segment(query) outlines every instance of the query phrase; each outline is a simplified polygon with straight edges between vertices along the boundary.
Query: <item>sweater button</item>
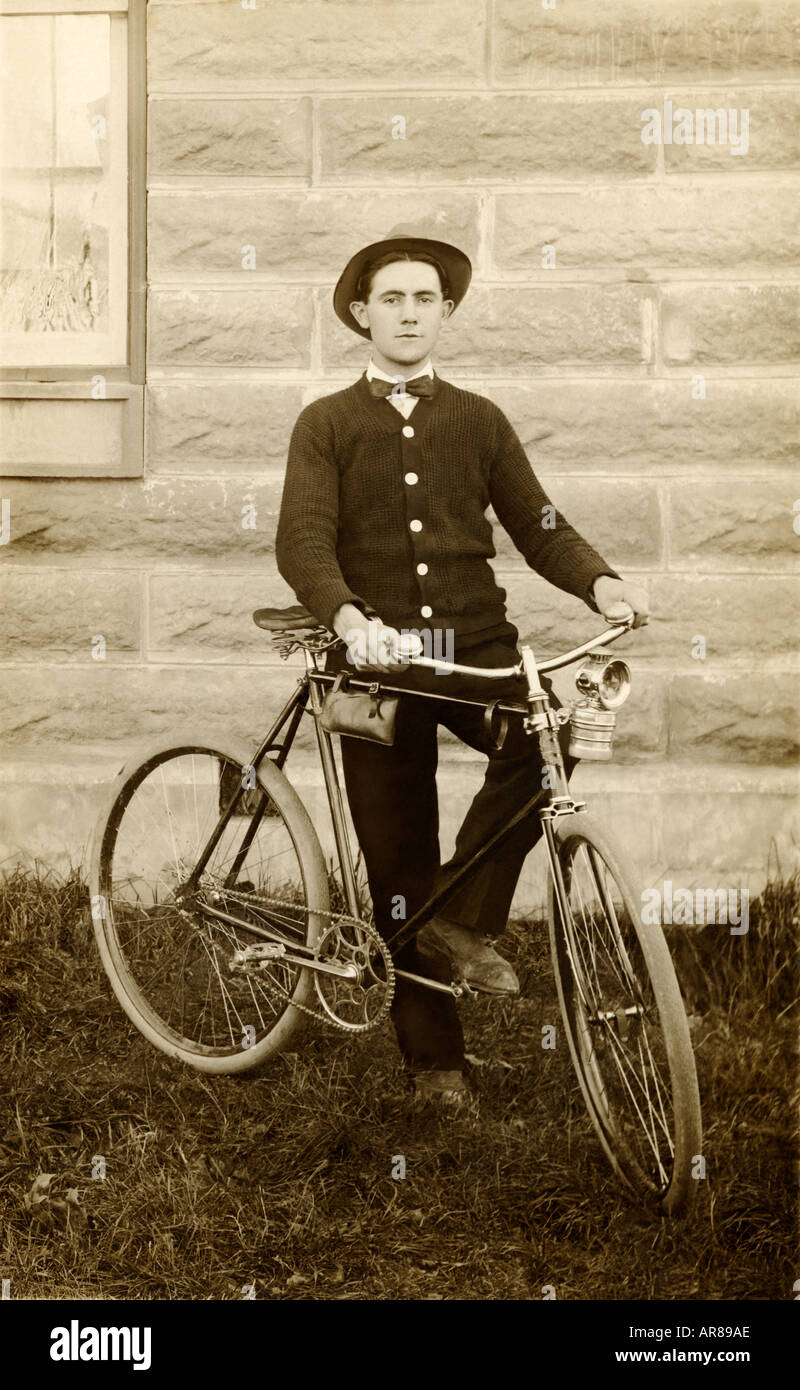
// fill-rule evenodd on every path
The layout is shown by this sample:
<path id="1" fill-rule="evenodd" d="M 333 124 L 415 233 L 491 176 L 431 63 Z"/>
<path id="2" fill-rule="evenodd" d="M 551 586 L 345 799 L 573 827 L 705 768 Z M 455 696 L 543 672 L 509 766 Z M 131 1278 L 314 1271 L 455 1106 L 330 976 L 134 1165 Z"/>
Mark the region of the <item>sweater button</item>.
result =
<path id="1" fill-rule="evenodd" d="M 432 616 L 432 607 L 426 605 L 421 608 L 420 612 L 422 617 L 427 619 Z"/>
<path id="2" fill-rule="evenodd" d="M 422 522 L 417 519 L 413 519 L 409 524 L 412 532 L 420 532 L 422 529 Z"/>
<path id="3" fill-rule="evenodd" d="M 416 485 L 418 482 L 418 475 L 413 472 L 409 472 L 405 474 L 404 479 L 405 483 L 409 485 Z"/>
<path id="4" fill-rule="evenodd" d="M 416 572 L 420 575 L 424 575 L 428 573 L 429 567 L 427 563 L 421 561 L 416 567 Z"/>
<path id="5" fill-rule="evenodd" d="M 414 428 L 409 425 L 405 425 L 402 430 L 402 434 L 407 438 L 413 438 L 415 434 Z"/>

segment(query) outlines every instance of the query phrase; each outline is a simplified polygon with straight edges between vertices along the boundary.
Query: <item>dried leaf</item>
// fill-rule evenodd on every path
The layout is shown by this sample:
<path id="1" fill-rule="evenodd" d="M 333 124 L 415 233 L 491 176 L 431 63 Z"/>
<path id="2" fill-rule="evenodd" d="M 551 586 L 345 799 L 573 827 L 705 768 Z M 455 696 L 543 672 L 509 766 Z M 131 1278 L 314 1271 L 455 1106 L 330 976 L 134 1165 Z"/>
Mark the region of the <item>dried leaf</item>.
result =
<path id="1" fill-rule="evenodd" d="M 514 1064 L 508 1062 L 502 1058 L 483 1059 L 473 1054 L 465 1054 L 465 1060 L 474 1067 L 480 1068 L 490 1066 L 499 1066 L 507 1070 L 514 1070 Z"/>
<path id="2" fill-rule="evenodd" d="M 54 1174 L 39 1174 L 34 1181 L 29 1192 L 24 1195 L 24 1205 L 33 1217 L 49 1227 L 62 1227 L 71 1235 L 81 1234 L 88 1227 L 88 1218 L 79 1200 L 79 1190 L 75 1187 L 66 1187 L 63 1176 L 59 1181 Z"/>
<path id="3" fill-rule="evenodd" d="M 24 1197 L 24 1202 L 27 1210 L 31 1211 L 37 1206 L 47 1201 L 49 1188 L 55 1176 L 54 1174 L 39 1174 L 34 1181 L 29 1191 Z"/>

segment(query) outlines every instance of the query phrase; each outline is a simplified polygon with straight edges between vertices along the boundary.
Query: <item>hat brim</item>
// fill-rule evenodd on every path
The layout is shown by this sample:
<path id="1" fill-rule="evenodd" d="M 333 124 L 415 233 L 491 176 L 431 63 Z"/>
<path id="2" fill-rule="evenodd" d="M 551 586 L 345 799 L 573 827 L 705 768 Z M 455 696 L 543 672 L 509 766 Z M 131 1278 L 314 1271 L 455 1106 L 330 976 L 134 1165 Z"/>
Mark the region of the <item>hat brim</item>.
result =
<path id="1" fill-rule="evenodd" d="M 449 296 L 456 308 L 467 293 L 473 269 L 469 258 L 461 251 L 450 244 L 431 239 L 411 236 L 397 236 L 374 243 L 364 248 L 351 258 L 341 275 L 334 291 L 333 304 L 338 318 L 350 329 L 366 339 L 370 338 L 370 329 L 361 327 L 350 312 L 350 304 L 356 300 L 356 287 L 363 270 L 370 261 L 394 251 L 428 254 L 438 260 L 445 271 L 450 289 Z"/>

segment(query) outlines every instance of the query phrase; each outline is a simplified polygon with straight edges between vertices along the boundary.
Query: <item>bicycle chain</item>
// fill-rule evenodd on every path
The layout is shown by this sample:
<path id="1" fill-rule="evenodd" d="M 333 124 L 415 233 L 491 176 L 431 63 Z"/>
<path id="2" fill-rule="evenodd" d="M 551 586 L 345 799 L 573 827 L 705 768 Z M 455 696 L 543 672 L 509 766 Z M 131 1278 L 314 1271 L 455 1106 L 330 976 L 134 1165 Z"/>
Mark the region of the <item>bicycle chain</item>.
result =
<path id="1" fill-rule="evenodd" d="M 266 971 L 257 971 L 257 978 L 265 983 L 265 987 L 277 994 L 289 1005 L 319 1023 L 336 1028 L 348 1034 L 363 1034 L 377 1029 L 389 1014 L 395 990 L 395 972 L 391 957 L 382 937 L 372 925 L 345 913 L 332 910 L 304 908 L 307 913 L 326 917 L 333 921 L 353 926 L 366 934 L 377 946 L 383 959 L 387 977 L 383 1001 L 375 1017 L 363 1025 L 351 1024 L 333 1017 L 325 1011 L 317 1011 L 298 1001 Z M 265 905 L 297 909 L 299 904 L 258 894 L 255 900 L 251 894 L 226 888 L 219 890 L 228 899 L 241 902 L 242 906 Z"/>

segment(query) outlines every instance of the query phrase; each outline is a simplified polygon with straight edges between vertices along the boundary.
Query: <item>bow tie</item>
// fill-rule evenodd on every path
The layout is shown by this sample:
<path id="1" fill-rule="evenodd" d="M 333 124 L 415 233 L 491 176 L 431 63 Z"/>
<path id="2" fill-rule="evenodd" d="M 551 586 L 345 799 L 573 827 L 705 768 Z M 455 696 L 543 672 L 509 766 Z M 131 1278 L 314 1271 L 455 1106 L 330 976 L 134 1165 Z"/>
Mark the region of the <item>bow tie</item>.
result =
<path id="1" fill-rule="evenodd" d="M 394 383 L 377 378 L 370 379 L 368 383 L 371 395 L 376 398 L 384 398 L 390 396 L 394 393 L 399 396 L 404 392 L 416 397 L 432 397 L 436 390 L 434 379 L 428 375 L 421 375 L 409 381 L 401 381 Z"/>

